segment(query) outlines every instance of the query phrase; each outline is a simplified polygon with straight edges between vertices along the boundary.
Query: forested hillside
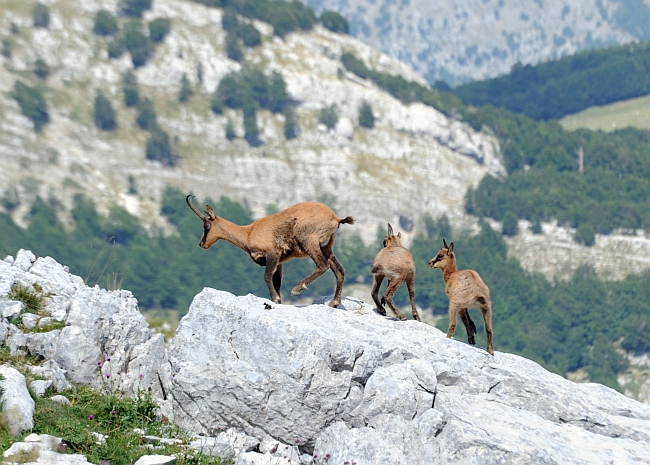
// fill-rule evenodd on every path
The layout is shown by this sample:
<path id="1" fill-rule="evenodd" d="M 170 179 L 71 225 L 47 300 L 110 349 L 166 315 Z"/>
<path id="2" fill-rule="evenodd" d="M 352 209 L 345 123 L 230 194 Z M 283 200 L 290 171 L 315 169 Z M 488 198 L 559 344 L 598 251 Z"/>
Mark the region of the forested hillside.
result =
<path id="1" fill-rule="evenodd" d="M 650 94 L 650 42 L 644 42 L 598 50 L 586 51 L 536 65 L 517 65 L 508 74 L 492 79 L 477 81 L 461 85 L 451 90 L 467 104 L 483 106 L 489 104 L 531 117 L 538 120 L 558 119 L 596 105 L 602 105 Z"/>

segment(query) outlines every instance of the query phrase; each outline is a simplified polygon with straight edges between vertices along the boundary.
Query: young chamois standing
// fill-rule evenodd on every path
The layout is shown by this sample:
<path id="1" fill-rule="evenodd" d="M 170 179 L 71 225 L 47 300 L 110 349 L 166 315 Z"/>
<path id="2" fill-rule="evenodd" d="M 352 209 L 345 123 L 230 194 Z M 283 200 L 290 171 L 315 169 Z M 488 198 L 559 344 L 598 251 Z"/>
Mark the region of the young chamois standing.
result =
<path id="1" fill-rule="evenodd" d="M 280 291 L 281 287 L 283 263 L 295 258 L 309 257 L 316 263 L 316 270 L 296 285 L 291 291 L 291 295 L 297 295 L 328 269 L 332 270 L 336 278 L 336 288 L 334 298 L 328 305 L 335 307 L 341 303 L 341 296 L 344 279 L 344 269 L 333 253 L 333 247 L 339 224 L 354 224 L 352 217 L 341 219 L 325 204 L 314 202 L 306 202 L 297 204 L 278 213 L 261 218 L 249 225 L 237 225 L 217 216 L 212 208 L 208 205 L 203 213 L 192 204 L 193 195 L 187 195 L 186 204 L 203 220 L 204 233 L 198 245 L 206 250 L 219 240 L 224 239 L 246 252 L 258 265 L 266 267 L 264 276 L 272 302 L 281 303 Z"/>
<path id="2" fill-rule="evenodd" d="M 440 268 L 443 274 L 446 293 L 449 299 L 449 325 L 447 338 L 452 338 L 455 329 L 458 315 L 460 315 L 462 321 L 466 328 L 469 344 L 474 345 L 477 329 L 469 314 L 469 308 L 480 308 L 484 319 L 487 338 L 487 352 L 493 355 L 492 309 L 489 290 L 477 272 L 472 270 L 457 270 L 455 253 L 453 253 L 454 245 L 452 241 L 448 246 L 443 238 L 443 246 L 434 258 L 429 261 L 429 267 L 434 268 Z"/>
<path id="3" fill-rule="evenodd" d="M 372 270 L 373 276 L 373 285 L 371 294 L 379 312 L 385 316 L 386 311 L 383 305 L 387 303 L 396 316 L 401 320 L 406 320 L 405 316 L 396 308 L 393 302 L 393 295 L 402 283 L 406 282 L 412 309 L 412 315 L 415 320 L 420 321 L 415 302 L 415 285 L 414 281 L 416 268 L 411 253 L 401 245 L 401 232 L 394 236 L 392 226 L 388 223 L 388 234 L 384 239 L 383 244 L 384 248 L 378 253 L 374 261 Z M 378 295 L 379 290 L 384 278 L 388 278 L 388 284 L 380 302 Z"/>

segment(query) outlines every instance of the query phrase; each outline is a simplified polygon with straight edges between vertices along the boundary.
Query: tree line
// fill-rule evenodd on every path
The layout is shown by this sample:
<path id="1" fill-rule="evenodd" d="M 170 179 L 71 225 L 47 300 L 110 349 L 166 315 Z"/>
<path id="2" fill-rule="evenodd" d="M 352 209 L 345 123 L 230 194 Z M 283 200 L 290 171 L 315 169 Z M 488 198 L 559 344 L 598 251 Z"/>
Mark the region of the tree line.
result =
<path id="1" fill-rule="evenodd" d="M 578 270 L 570 282 L 549 282 L 541 275 L 524 271 L 516 260 L 507 257 L 507 248 L 502 236 L 485 223 L 475 237 L 451 228 L 447 219 L 424 218 L 425 226 L 410 248 L 417 265 L 416 296 L 418 306 L 442 317 L 437 326 L 446 332 L 448 303 L 441 274 L 428 268 L 428 262 L 441 246 L 443 237 L 455 242 L 459 268 L 476 269 L 490 288 L 493 301 L 496 350 L 521 354 L 562 375 L 582 368 L 588 372 L 591 379 L 619 389 L 617 375 L 629 365 L 618 351 L 619 347 L 637 354 L 650 352 L 650 340 L 644 336 L 650 321 L 650 271 L 615 282 L 602 282 L 588 266 Z M 206 252 L 198 246 L 203 225 L 185 204 L 183 192 L 169 187 L 164 195 L 162 212 L 176 229 L 176 234 L 165 236 L 144 231 L 138 220 L 116 205 L 107 218 L 98 215 L 91 200 L 79 196 L 71 213 L 75 227 L 68 231 L 57 219 L 57 205 L 41 198 L 34 202 L 26 231 L 15 225 L 7 214 L 0 214 L 0 250 L 13 256 L 19 248 L 29 249 L 40 256 L 51 256 L 92 285 L 131 290 L 138 300 L 141 309 L 167 308 L 185 314 L 193 297 L 205 287 L 213 287 L 241 295 L 252 293 L 263 297 L 268 295 L 261 268 L 239 249 L 223 240 Z M 381 224 L 376 242 L 366 245 L 357 234 L 343 236 L 337 241 L 336 253 L 346 270 L 346 285 L 357 283 L 372 284 L 372 261 L 381 248 L 385 229 Z M 241 204 L 224 197 L 216 201 L 207 199 L 219 215 L 239 224 L 252 222 L 251 213 Z M 289 288 L 314 270 L 310 260 L 294 260 L 284 266 L 284 303 L 296 302 L 289 295 Z M 332 294 L 335 283 L 332 275 L 327 273 L 302 293 L 312 297 Z M 397 305 L 409 305 L 406 289 L 399 289 L 395 296 Z M 485 344 L 481 318 L 475 318 L 479 331 L 477 344 Z"/>

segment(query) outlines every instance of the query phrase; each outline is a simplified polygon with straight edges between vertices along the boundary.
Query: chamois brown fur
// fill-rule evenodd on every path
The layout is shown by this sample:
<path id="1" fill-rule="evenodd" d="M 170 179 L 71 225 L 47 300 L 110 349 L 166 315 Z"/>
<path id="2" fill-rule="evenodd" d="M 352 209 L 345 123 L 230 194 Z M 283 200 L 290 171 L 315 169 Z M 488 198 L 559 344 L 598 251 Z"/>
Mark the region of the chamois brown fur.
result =
<path id="1" fill-rule="evenodd" d="M 420 321 L 415 302 L 415 264 L 411 254 L 401 243 L 401 233 L 393 235 L 392 225 L 388 224 L 388 233 L 383 242 L 384 247 L 377 255 L 374 261 L 372 270 L 373 276 L 373 285 L 371 294 L 378 311 L 383 315 L 387 315 L 383 304 L 387 303 L 395 315 L 401 320 L 406 320 L 405 316 L 396 308 L 393 302 L 393 295 L 402 283 L 406 282 L 412 309 L 412 315 L 415 320 Z M 380 302 L 378 295 L 380 287 L 385 277 L 389 282 Z"/>
<path id="2" fill-rule="evenodd" d="M 473 307 L 480 309 L 484 319 L 487 338 L 487 352 L 493 355 L 492 309 L 489 289 L 475 270 L 457 270 L 455 253 L 453 253 L 454 245 L 452 241 L 448 246 L 443 238 L 443 248 L 428 262 L 431 268 L 440 268 L 442 272 L 446 293 L 449 299 L 449 325 L 447 337 L 452 338 L 455 329 L 458 315 L 460 315 L 462 321 L 466 328 L 469 344 L 475 345 L 476 327 L 469 314 L 469 309 Z"/>
<path id="3" fill-rule="evenodd" d="M 316 270 L 296 285 L 291 291 L 291 295 L 297 295 L 330 268 L 336 276 L 336 288 L 334 297 L 329 305 L 333 307 L 340 305 L 342 289 L 344 281 L 344 269 L 333 253 L 333 247 L 339 224 L 353 224 L 354 220 L 350 217 L 341 219 L 325 204 L 314 202 L 306 202 L 297 204 L 278 213 L 261 218 L 248 225 L 238 225 L 217 216 L 212 208 L 208 205 L 203 213 L 192 204 L 193 195 L 187 195 L 186 204 L 203 220 L 204 232 L 199 245 L 206 250 L 219 240 L 224 239 L 246 252 L 258 265 L 266 267 L 264 276 L 272 302 L 281 303 L 282 264 L 292 259 L 309 256 L 316 263 Z"/>

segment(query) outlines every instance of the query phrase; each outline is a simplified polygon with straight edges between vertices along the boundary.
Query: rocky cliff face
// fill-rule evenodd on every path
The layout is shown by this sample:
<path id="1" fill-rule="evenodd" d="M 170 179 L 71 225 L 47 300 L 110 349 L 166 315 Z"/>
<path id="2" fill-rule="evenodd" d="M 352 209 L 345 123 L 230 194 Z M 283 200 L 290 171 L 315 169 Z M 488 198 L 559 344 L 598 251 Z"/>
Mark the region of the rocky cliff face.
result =
<path id="1" fill-rule="evenodd" d="M 87 287 L 50 258 L 36 259 L 31 253 L 22 251 L 0 263 L 0 297 L 5 297 L 13 282 L 40 287 L 53 294 L 43 312 L 66 324 L 63 330 L 25 333 L 26 314 L 14 304 L 3 306 L 15 323 L 1 322 L 0 339 L 13 353 L 24 351 L 42 356 L 51 370 L 42 372 L 46 378 L 63 373 L 69 380 L 134 394 L 136 387 L 151 391 L 160 403 L 163 414 L 184 428 L 201 434 L 205 453 L 234 453 L 236 464 L 294 463 L 369 464 L 506 463 L 643 463 L 650 455 L 650 407 L 597 384 L 577 384 L 550 373 L 529 360 L 499 351 L 499 334 L 495 334 L 495 355 L 449 338 L 435 328 L 415 321 L 404 322 L 378 315 L 374 308 L 356 299 L 344 298 L 344 309 L 318 304 L 299 307 L 275 304 L 251 295 L 239 297 L 209 288 L 198 294 L 166 350 L 159 336 L 152 336 L 129 293 Z"/>
<path id="2" fill-rule="evenodd" d="M 576 1 L 554 0 L 363 0 L 305 0 L 318 10 L 327 9 L 337 11 L 351 20 L 352 34 L 376 48 L 411 65 L 430 81 L 444 80 L 451 84 L 497 76 L 506 73 L 517 63 L 532 64 L 558 58 L 585 49 L 649 39 L 642 24 L 650 19 L 650 7 L 639 3 L 613 0 L 592 0 Z"/>

